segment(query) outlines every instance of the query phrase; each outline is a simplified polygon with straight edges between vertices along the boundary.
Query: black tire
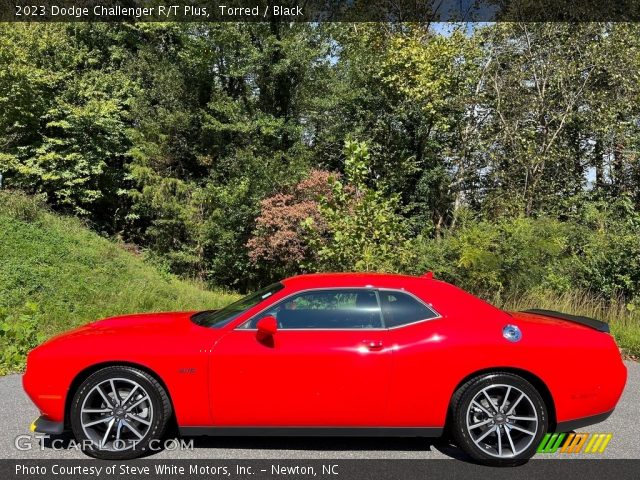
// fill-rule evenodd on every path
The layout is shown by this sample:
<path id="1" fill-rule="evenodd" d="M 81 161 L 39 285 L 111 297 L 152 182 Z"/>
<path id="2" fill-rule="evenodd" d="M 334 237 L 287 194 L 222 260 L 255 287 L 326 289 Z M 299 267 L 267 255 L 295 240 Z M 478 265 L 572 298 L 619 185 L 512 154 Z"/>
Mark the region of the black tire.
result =
<path id="1" fill-rule="evenodd" d="M 547 408 L 539 392 L 525 379 L 515 374 L 504 372 L 496 372 L 482 375 L 474 378 L 462 385 L 454 394 L 451 404 L 451 433 L 456 444 L 477 463 L 494 466 L 513 466 L 525 463 L 535 454 L 536 450 L 548 427 L 548 415 Z M 485 389 L 492 386 L 495 390 L 489 390 L 489 392 L 502 390 L 512 392 L 505 396 L 511 399 L 517 399 L 517 390 L 526 395 L 530 401 L 519 407 L 534 410 L 538 421 L 524 424 L 536 435 L 532 436 L 513 430 L 503 423 L 505 417 L 501 413 L 490 410 L 493 416 L 487 415 L 483 412 L 478 412 L 487 420 L 491 419 L 489 425 L 485 428 L 496 428 L 499 432 L 491 433 L 487 436 L 486 445 L 483 440 L 478 441 L 484 448 L 478 445 L 472 437 L 467 424 L 468 416 L 473 414 L 471 408 L 472 401 Z M 517 454 L 513 455 L 512 449 L 508 445 L 507 440 L 511 441 L 516 434 L 522 436 L 519 441 L 522 446 L 522 451 L 515 447 Z M 503 456 L 498 456 L 497 445 L 500 437 Z M 475 437 L 476 441 L 483 435 L 482 429 Z M 511 433 L 506 440 L 506 432 L 508 428 Z M 475 402 L 473 408 L 477 412 L 479 408 Z M 503 385 L 512 387 L 512 390 L 504 389 Z M 503 403 L 496 397 L 496 404 Z M 495 441 L 495 446 L 487 445 Z M 488 401 L 483 406 L 490 405 Z M 508 413 L 509 408 L 503 410 Z"/>
<path id="2" fill-rule="evenodd" d="M 73 433 L 77 442 L 81 444 L 84 453 L 95 458 L 113 460 L 119 460 L 135 458 L 151 453 L 151 445 L 155 449 L 159 448 L 169 420 L 172 414 L 171 402 L 166 391 L 154 377 L 143 371 L 129 366 L 112 366 L 103 368 L 89 376 L 78 388 L 73 398 L 70 409 L 70 422 Z M 151 414 L 147 417 L 148 425 L 137 424 L 147 430 L 142 438 L 134 438 L 130 445 L 117 448 L 114 441 L 112 449 L 104 448 L 87 434 L 87 425 L 83 425 L 83 417 L 82 406 L 89 395 L 96 395 L 94 388 L 114 379 L 121 383 L 130 380 L 139 386 L 135 393 L 142 391 L 150 398 L 144 402 L 151 407 L 146 409 Z M 91 428 L 102 428 L 106 431 L 107 426 L 114 422 L 105 422 L 108 424 Z M 111 395 L 107 399 L 111 399 L 115 396 Z M 113 414 L 105 413 L 105 417 Z M 127 404 L 133 404 L 133 400 Z M 94 433 L 92 429 L 88 432 Z"/>

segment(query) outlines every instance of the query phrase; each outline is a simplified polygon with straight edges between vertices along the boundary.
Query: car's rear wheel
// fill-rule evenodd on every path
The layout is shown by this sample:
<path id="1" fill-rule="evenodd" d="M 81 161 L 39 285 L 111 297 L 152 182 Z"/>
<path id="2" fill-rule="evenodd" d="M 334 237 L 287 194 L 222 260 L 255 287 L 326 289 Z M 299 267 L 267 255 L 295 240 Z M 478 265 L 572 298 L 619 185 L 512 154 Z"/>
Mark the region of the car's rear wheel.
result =
<path id="1" fill-rule="evenodd" d="M 515 465 L 523 463 L 533 456 L 548 426 L 547 408 L 539 392 L 526 379 L 514 374 L 501 372 L 486 374 L 472 379 L 459 388 L 452 400 L 452 433 L 457 445 L 475 460 L 481 463 L 493 465 Z"/>
<path id="2" fill-rule="evenodd" d="M 73 397 L 70 413 L 71 426 L 77 441 L 81 443 L 84 452 L 92 457 L 111 460 L 135 458 L 143 455 L 159 444 L 171 414 L 171 405 L 166 391 L 154 377 L 141 370 L 126 366 L 112 366 L 99 370 L 88 377 L 80 386 Z"/>

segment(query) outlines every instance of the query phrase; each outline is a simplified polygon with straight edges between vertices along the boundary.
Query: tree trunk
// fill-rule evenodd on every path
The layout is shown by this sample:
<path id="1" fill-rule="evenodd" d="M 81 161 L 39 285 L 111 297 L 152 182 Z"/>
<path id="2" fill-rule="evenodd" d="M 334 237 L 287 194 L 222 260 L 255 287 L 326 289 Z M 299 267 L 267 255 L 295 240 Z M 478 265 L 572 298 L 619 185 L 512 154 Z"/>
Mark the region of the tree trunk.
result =
<path id="1" fill-rule="evenodd" d="M 601 192 L 604 187 L 604 178 L 603 155 L 603 148 L 601 139 L 597 139 L 594 148 L 594 157 L 593 164 L 595 168 L 595 189 Z"/>
<path id="2" fill-rule="evenodd" d="M 624 153 L 623 155 L 624 145 L 617 141 L 614 148 L 613 157 L 613 190 L 615 195 L 619 195 L 625 191 L 624 185 L 623 171 L 624 163 Z"/>

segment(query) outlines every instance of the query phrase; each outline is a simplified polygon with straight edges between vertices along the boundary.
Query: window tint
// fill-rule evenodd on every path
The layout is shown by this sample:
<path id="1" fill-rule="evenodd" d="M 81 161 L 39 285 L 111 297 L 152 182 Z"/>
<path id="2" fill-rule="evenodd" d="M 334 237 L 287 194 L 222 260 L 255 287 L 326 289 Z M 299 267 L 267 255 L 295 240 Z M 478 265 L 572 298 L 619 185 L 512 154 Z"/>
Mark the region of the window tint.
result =
<path id="1" fill-rule="evenodd" d="M 382 328 L 381 314 L 377 296 L 374 290 L 320 290 L 302 293 L 284 300 L 246 323 L 242 328 L 254 328 L 259 320 L 266 316 L 274 316 L 277 320 L 279 329 L 355 329 Z"/>
<path id="2" fill-rule="evenodd" d="M 426 319 L 435 318 L 437 314 L 421 302 L 408 294 L 397 292 L 379 291 L 380 296 L 385 325 L 388 328 L 404 325 Z"/>

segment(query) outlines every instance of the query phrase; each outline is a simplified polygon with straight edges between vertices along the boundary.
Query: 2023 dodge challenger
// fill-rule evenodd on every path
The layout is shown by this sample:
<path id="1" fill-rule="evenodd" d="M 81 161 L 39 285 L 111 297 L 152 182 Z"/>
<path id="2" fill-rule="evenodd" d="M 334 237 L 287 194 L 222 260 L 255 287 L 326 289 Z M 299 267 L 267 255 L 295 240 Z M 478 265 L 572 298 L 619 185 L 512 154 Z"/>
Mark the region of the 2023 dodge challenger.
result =
<path id="1" fill-rule="evenodd" d="M 217 311 L 129 315 L 94 322 L 53 338 L 30 352 L 23 380 L 24 389 L 43 414 L 31 426 L 37 432 L 57 434 L 69 429 L 91 456 L 112 459 L 134 458 L 148 452 L 151 441 L 158 443 L 170 421 L 175 423 L 183 435 L 270 435 L 441 436 L 446 430 L 460 447 L 478 462 L 516 464 L 532 456 L 546 431 L 566 431 L 602 421 L 612 412 L 623 390 L 627 374 L 618 349 L 604 322 L 546 311 L 504 312 L 449 284 L 432 278 L 374 274 L 318 274 L 297 276 L 269 286 Z"/>

